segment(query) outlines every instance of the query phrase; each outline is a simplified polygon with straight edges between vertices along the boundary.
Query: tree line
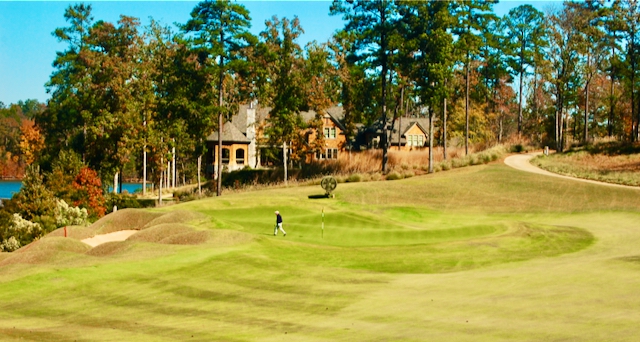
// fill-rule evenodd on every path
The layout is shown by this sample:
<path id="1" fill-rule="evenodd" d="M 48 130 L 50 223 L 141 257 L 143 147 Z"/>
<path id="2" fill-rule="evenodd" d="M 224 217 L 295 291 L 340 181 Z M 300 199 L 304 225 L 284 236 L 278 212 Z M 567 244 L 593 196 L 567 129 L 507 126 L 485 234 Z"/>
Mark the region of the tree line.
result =
<path id="1" fill-rule="evenodd" d="M 304 153 L 313 153 L 319 146 L 308 146 L 300 130 L 319 123 L 304 123 L 298 113 L 305 110 L 321 111 L 336 104 L 343 107 L 348 134 L 354 134 L 357 123 L 382 130 L 383 171 L 386 167 L 388 139 L 399 116 L 418 116 L 431 118 L 429 146 L 453 144 L 466 147 L 477 144 L 491 145 L 512 137 L 564 150 L 568 141 L 587 142 L 593 138 L 608 137 L 633 141 L 639 140 L 640 102 L 638 95 L 638 28 L 640 10 L 634 0 L 564 2 L 544 13 L 530 5 L 516 7 L 500 18 L 494 12 L 495 0 L 448 1 L 333 1 L 328 12 L 344 19 L 345 25 L 326 42 L 312 42 L 303 47 L 297 42 L 304 31 L 298 19 L 271 17 L 257 37 L 250 33 L 251 16 L 243 5 L 228 1 L 203 1 L 195 6 L 188 21 L 172 27 L 153 21 L 143 28 L 137 18 L 122 16 L 116 24 L 93 19 L 91 4 L 71 5 L 63 14 L 69 26 L 56 29 L 52 34 L 67 47 L 55 55 L 54 70 L 46 86 L 51 97 L 44 110 L 33 116 L 46 144 L 37 155 L 38 162 L 46 171 L 63 151 L 74 153 L 105 181 L 122 172 L 126 165 L 150 171 L 149 179 L 158 185 L 177 154 L 180 173 L 198 179 L 201 157 L 206 151 L 205 137 L 222 126 L 238 109 L 239 104 L 257 101 L 261 106 L 271 108 L 264 134 L 266 146 L 278 146 L 290 142 L 294 160 L 303 160 Z"/>

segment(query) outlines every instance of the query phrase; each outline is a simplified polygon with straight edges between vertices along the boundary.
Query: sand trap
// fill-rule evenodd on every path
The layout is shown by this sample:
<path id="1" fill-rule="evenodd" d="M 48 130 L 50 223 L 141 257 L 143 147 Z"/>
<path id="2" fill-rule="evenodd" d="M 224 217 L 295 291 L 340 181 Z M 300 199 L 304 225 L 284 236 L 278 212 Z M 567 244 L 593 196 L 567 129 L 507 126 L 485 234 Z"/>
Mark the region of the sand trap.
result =
<path id="1" fill-rule="evenodd" d="M 139 231 L 137 230 L 124 230 L 111 233 L 99 235 L 94 236 L 94 237 L 81 240 L 83 242 L 91 246 L 91 248 L 107 242 L 119 241 L 123 241 L 132 235 Z"/>

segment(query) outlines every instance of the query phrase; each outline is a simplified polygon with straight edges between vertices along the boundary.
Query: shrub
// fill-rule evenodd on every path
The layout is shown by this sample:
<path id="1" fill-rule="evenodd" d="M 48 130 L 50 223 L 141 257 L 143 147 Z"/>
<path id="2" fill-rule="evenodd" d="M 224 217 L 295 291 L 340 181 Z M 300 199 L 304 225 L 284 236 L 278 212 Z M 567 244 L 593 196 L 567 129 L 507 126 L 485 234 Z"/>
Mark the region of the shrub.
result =
<path id="1" fill-rule="evenodd" d="M 349 182 L 361 182 L 362 180 L 362 175 L 357 173 L 356 173 L 349 176 L 346 181 Z"/>
<path id="2" fill-rule="evenodd" d="M 12 200 L 12 205 L 15 211 L 27 220 L 32 220 L 36 217 L 47 216 L 53 216 L 56 206 L 55 198 L 52 192 L 47 189 L 43 182 L 43 178 L 37 166 L 31 166 L 27 168 L 25 177 L 23 180 L 23 185 L 19 192 L 15 194 Z"/>
<path id="3" fill-rule="evenodd" d="M 21 217 L 20 214 L 14 213 L 8 227 L 6 227 L 2 233 L 2 240 L 0 243 L 0 249 L 3 251 L 10 252 L 14 251 L 38 238 L 44 234 L 42 227 L 40 224 L 32 222 Z"/>
<path id="4" fill-rule="evenodd" d="M 63 200 L 56 199 L 57 208 L 56 206 L 55 216 L 56 226 L 60 227 L 72 225 L 84 225 L 88 224 L 88 213 L 86 208 L 72 207 L 70 206 Z"/>
<path id="5" fill-rule="evenodd" d="M 386 176 L 386 180 L 398 180 L 403 178 L 404 177 L 400 174 L 396 172 L 391 172 Z"/>
<path id="6" fill-rule="evenodd" d="M 113 211 L 114 205 L 117 209 L 132 208 L 141 208 L 142 206 L 141 204 L 134 195 L 124 194 L 111 193 L 107 194 L 105 202 L 106 202 L 107 210 L 109 213 Z"/>
<path id="7" fill-rule="evenodd" d="M 0 251 L 9 252 L 15 251 L 21 247 L 20 244 L 14 236 L 10 236 L 7 240 L 3 240 L 0 244 Z"/>

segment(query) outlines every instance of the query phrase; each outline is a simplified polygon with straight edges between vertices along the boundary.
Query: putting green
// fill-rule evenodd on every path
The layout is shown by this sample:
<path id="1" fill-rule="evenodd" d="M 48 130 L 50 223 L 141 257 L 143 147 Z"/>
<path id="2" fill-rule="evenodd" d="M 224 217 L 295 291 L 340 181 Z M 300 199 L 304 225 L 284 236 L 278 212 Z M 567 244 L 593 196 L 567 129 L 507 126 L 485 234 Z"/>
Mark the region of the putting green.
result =
<path id="1" fill-rule="evenodd" d="M 154 215 L 135 215 L 137 225 L 148 229 L 144 237 L 103 247 L 105 253 L 83 249 L 57 237 L 30 252 L 0 257 L 0 334 L 2 340 L 163 341 L 185 340 L 264 341 L 511 341 L 515 340 L 584 341 L 632 341 L 639 335 L 640 275 L 640 213 L 640 191 L 608 188 L 519 172 L 498 163 L 396 181 L 339 184 L 336 199 L 308 199 L 309 195 L 321 193 L 320 186 L 269 190 L 229 195 L 153 210 Z M 157 234 L 168 232 L 208 232 L 206 243 L 191 245 L 164 244 Z M 272 236 L 276 209 L 283 214 L 287 236 Z M 128 222 L 124 216 L 108 222 Z"/>

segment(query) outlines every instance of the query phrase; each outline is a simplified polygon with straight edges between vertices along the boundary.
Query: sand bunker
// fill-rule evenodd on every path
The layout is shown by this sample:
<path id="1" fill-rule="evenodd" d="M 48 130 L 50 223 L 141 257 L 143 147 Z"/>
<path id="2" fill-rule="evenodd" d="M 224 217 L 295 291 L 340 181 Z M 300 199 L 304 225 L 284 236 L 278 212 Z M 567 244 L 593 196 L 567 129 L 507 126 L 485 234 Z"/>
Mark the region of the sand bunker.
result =
<path id="1" fill-rule="evenodd" d="M 115 232 L 106 234 L 97 235 L 91 238 L 80 240 L 84 243 L 92 247 L 95 247 L 104 243 L 118 241 L 124 241 L 132 235 L 138 232 L 137 230 L 123 230 Z"/>

